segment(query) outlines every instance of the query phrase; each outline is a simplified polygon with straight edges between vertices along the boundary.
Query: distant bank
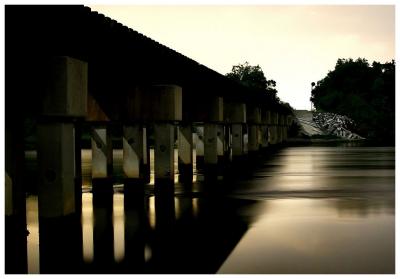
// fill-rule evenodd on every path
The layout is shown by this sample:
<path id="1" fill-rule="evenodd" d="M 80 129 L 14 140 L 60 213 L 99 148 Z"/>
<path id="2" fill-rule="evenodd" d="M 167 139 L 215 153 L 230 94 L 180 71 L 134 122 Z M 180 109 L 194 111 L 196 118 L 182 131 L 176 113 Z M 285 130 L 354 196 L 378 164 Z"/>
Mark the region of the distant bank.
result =
<path id="1" fill-rule="evenodd" d="M 297 136 L 290 140 L 295 142 L 298 141 L 302 142 L 307 141 L 315 142 L 326 141 L 355 141 L 366 140 L 354 131 L 356 125 L 350 118 L 340 115 L 332 113 L 319 113 L 306 110 L 295 110 L 294 112 L 299 129 Z"/>

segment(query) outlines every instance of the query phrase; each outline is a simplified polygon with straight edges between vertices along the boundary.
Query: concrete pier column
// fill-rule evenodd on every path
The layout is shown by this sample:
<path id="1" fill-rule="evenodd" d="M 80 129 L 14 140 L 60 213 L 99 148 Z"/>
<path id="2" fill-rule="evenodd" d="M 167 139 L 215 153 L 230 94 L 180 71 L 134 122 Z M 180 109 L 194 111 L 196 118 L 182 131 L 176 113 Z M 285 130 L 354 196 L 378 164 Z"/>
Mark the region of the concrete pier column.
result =
<path id="1" fill-rule="evenodd" d="M 277 144 L 281 143 L 281 137 L 282 135 L 281 130 L 282 132 L 281 127 L 280 125 L 276 125 L 276 132 L 277 130 L 276 135 L 276 142 Z"/>
<path id="2" fill-rule="evenodd" d="M 81 213 L 82 207 L 82 181 L 83 183 L 82 174 L 82 139 L 82 129 L 83 129 L 81 121 L 76 121 L 74 126 L 74 134 L 75 138 L 74 140 L 75 152 L 74 156 L 75 162 L 75 210 L 78 215 L 82 214 Z"/>
<path id="3" fill-rule="evenodd" d="M 59 123 L 43 123 L 38 126 L 38 151 L 39 179 L 38 195 L 39 197 L 39 212 L 41 217 L 57 217 L 69 215 L 75 212 L 75 185 L 74 181 L 75 175 L 75 166 L 74 127 L 73 123 Z"/>
<path id="4" fill-rule="evenodd" d="M 142 125 L 138 124 L 131 125 L 125 125 L 123 128 L 123 169 L 126 179 L 130 180 L 139 184 L 143 184 L 145 180 L 146 172 L 144 162 L 146 152 L 144 144 L 146 140 Z"/>
<path id="5" fill-rule="evenodd" d="M 245 128 L 246 120 L 246 104 L 242 103 L 227 103 L 225 106 L 224 115 L 225 121 L 231 124 L 232 142 L 232 161 L 241 161 L 246 154 L 247 146 L 245 146 L 247 142 L 245 138 L 246 126 Z"/>
<path id="6" fill-rule="evenodd" d="M 286 142 L 288 138 L 288 127 L 289 115 L 285 115 L 284 120 L 284 124 L 283 128 L 284 126 L 283 133 L 283 140 Z"/>
<path id="7" fill-rule="evenodd" d="M 75 190 L 76 167 L 75 154 L 78 153 L 75 149 L 75 130 L 73 120 L 85 117 L 87 113 L 87 63 L 67 57 L 54 57 L 46 63 L 47 67 L 44 74 L 46 77 L 44 88 L 44 94 L 42 99 L 41 116 L 37 130 L 38 142 L 37 147 L 38 155 L 39 177 L 38 197 L 39 201 L 39 216 L 42 218 L 49 218 L 66 216 L 75 212 L 76 195 Z"/>
<path id="8" fill-rule="evenodd" d="M 278 114 L 275 112 L 271 112 L 270 122 L 270 126 L 269 143 L 273 145 L 277 144 L 278 142 L 278 127 L 277 129 L 278 121 Z"/>
<path id="9" fill-rule="evenodd" d="M 40 272 L 45 273 L 76 273 L 75 267 L 79 265 L 82 254 L 80 220 L 79 210 L 81 195 L 81 185 L 77 185 L 80 180 L 80 141 L 80 134 L 79 124 L 75 127 L 76 122 L 87 116 L 87 63 L 67 57 L 53 57 L 43 63 L 47 66 L 42 74 L 46 77 L 43 81 L 43 93 L 37 129 L 38 189 L 39 219 L 40 265 Z"/>
<path id="10" fill-rule="evenodd" d="M 262 118 L 261 115 L 261 109 L 255 105 L 254 104 L 252 105 L 248 105 L 246 108 L 247 118 L 246 116 L 247 121 L 248 139 L 248 148 L 249 154 L 254 155 L 259 151 L 259 137 L 260 139 L 259 130 L 259 126 L 261 123 Z"/>
<path id="11" fill-rule="evenodd" d="M 268 136 L 269 132 L 268 125 L 262 125 L 261 128 L 261 147 L 264 149 L 268 147 Z"/>
<path id="12" fill-rule="evenodd" d="M 196 158 L 196 170 L 202 172 L 202 171 L 204 168 L 204 126 L 196 126 L 195 129 L 195 138 Z"/>
<path id="13" fill-rule="evenodd" d="M 178 131 L 178 163 L 179 177 L 179 181 L 185 183 L 191 183 L 193 179 L 193 143 L 192 124 L 187 124 L 179 126 Z"/>
<path id="14" fill-rule="evenodd" d="M 232 130 L 230 125 L 225 125 L 224 128 L 225 132 L 224 137 L 224 159 L 223 161 L 225 166 L 231 163 L 232 159 L 232 135 L 231 130 Z"/>
<path id="15" fill-rule="evenodd" d="M 151 173 L 150 164 L 150 147 L 148 141 L 148 130 L 146 126 L 143 126 L 143 168 L 142 172 L 143 176 L 143 183 L 147 184 L 150 183 L 150 171 Z"/>
<path id="16" fill-rule="evenodd" d="M 262 124 L 263 122 L 262 131 L 262 148 L 265 149 L 269 146 L 270 142 L 271 126 L 271 111 L 267 110 L 266 109 L 262 115 Z"/>
<path id="17" fill-rule="evenodd" d="M 111 135 L 109 129 L 104 125 L 99 125 L 92 127 L 91 137 L 92 136 L 91 142 L 92 150 L 92 180 L 101 179 L 105 179 L 110 177 L 112 172 L 113 159 L 112 156 L 112 146 Z"/>
<path id="18" fill-rule="evenodd" d="M 149 119 L 153 121 L 154 125 L 154 157 L 155 191 L 173 190 L 174 180 L 174 159 L 175 123 L 182 120 L 182 88 L 175 85 L 155 85 L 148 88 L 148 92 L 145 94 L 147 102 L 144 106 L 146 107 L 148 111 Z M 158 187 L 161 186 L 165 186 L 169 185 L 173 187 Z"/>
<path id="19" fill-rule="evenodd" d="M 223 144 L 224 130 L 222 124 L 221 124 L 224 119 L 223 110 L 224 112 L 224 105 L 222 97 L 214 97 L 210 98 L 208 111 L 209 110 L 204 127 L 204 157 L 205 171 L 206 179 L 217 179 L 218 175 L 219 163 L 219 158 L 222 158 L 223 154 Z"/>
<path id="20" fill-rule="evenodd" d="M 217 144 L 218 168 L 218 173 L 222 173 L 223 167 L 224 163 L 225 164 L 224 160 L 225 146 L 225 134 L 226 130 L 224 125 L 217 125 Z"/>
<path id="21" fill-rule="evenodd" d="M 248 125 L 248 147 L 249 153 L 257 153 L 259 150 L 259 129 L 258 125 Z"/>
<path id="22" fill-rule="evenodd" d="M 272 124 L 271 124 L 269 128 L 270 131 L 269 136 L 269 144 L 271 145 L 275 145 L 277 143 L 276 134 L 277 134 L 276 125 Z"/>
<path id="23" fill-rule="evenodd" d="M 76 151 L 75 144 L 75 131 L 73 123 L 66 123 L 51 122 L 38 124 L 38 147 L 39 179 L 38 195 L 39 197 L 39 227 L 40 249 L 40 269 L 41 273 L 76 273 L 75 266 L 76 268 L 81 260 L 82 251 L 81 246 L 82 241 L 81 236 L 80 222 L 81 184 L 77 190 L 76 179 L 76 169 L 75 165 L 79 160 L 75 160 Z M 68 262 L 72 264 L 65 264 Z"/>
<path id="24" fill-rule="evenodd" d="M 278 117 L 277 130 L 278 130 L 277 135 L 277 141 L 278 143 L 282 143 L 283 139 L 283 131 L 282 126 L 283 122 L 283 118 L 281 114 L 278 114 L 278 115 L 277 119 Z"/>
<path id="25" fill-rule="evenodd" d="M 243 156 L 244 152 L 243 135 L 243 124 L 232 124 L 232 154 L 233 158 L 240 156 Z"/>
<path id="26" fill-rule="evenodd" d="M 174 125 L 169 123 L 158 123 L 154 125 L 155 154 L 155 184 L 174 184 Z"/>
<path id="27" fill-rule="evenodd" d="M 248 128 L 248 124 L 246 123 L 242 125 L 243 139 L 243 153 L 246 157 L 248 155 L 249 151 L 248 145 L 249 137 Z"/>
<path id="28" fill-rule="evenodd" d="M 223 153 L 223 157 L 221 161 L 221 167 L 222 173 L 224 176 L 224 178 L 227 178 L 231 172 L 232 162 L 232 129 L 231 125 L 227 124 L 224 125 Z"/>
<path id="29" fill-rule="evenodd" d="M 287 140 L 287 133 L 288 129 L 287 126 L 284 126 L 283 129 L 283 139 L 285 143 Z"/>
<path id="30" fill-rule="evenodd" d="M 215 124 L 206 123 L 204 127 L 204 159 L 205 171 L 206 177 L 212 178 L 216 178 L 217 174 L 218 154 L 218 146 L 217 129 L 217 125 Z"/>

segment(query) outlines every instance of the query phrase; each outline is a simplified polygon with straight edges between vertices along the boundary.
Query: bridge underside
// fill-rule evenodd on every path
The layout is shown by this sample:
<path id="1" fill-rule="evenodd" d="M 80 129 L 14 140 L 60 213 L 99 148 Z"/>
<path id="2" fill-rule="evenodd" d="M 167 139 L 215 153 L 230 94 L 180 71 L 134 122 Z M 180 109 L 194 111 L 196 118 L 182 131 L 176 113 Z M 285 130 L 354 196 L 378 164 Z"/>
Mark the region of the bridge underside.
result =
<path id="1" fill-rule="evenodd" d="M 285 141 L 291 120 L 290 112 L 284 106 L 272 102 L 266 94 L 239 84 L 183 55 L 113 20 L 82 6 L 5 6 L 5 41 L 6 179 L 6 213 L 8 224 L 18 227 L 25 227 L 25 191 L 22 180 L 24 168 L 24 139 L 33 132 L 38 159 L 38 175 L 39 215 L 42 220 L 51 220 L 80 213 L 81 207 L 81 153 L 82 135 L 89 131 L 91 139 L 93 192 L 111 192 L 109 188 L 100 186 L 112 181 L 112 142 L 117 137 L 121 138 L 119 148 L 123 149 L 123 167 L 125 179 L 137 185 L 150 183 L 150 148 L 154 149 L 155 194 L 174 188 L 174 148 L 178 148 L 178 165 L 180 180 L 188 185 L 193 181 L 193 150 L 196 150 L 197 167 L 204 170 L 206 180 L 213 181 L 225 175 L 227 167 L 233 164 L 241 164 L 262 150 Z M 14 242 L 18 245 L 22 242 L 25 236 L 18 236 Z"/>

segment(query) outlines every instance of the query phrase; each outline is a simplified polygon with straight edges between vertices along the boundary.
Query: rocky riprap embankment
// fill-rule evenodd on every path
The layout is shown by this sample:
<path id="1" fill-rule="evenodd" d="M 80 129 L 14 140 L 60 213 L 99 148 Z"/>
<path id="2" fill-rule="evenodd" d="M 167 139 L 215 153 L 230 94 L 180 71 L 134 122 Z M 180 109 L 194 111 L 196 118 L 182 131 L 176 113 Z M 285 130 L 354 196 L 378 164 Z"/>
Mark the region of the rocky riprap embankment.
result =
<path id="1" fill-rule="evenodd" d="M 364 139 L 364 138 L 353 132 L 355 125 L 353 120 L 346 116 L 340 115 L 333 113 L 320 113 L 314 112 L 312 118 L 314 123 L 316 123 L 321 130 L 327 135 L 333 135 L 344 139 L 355 140 Z"/>
<path id="2" fill-rule="evenodd" d="M 306 110 L 295 110 L 294 113 L 296 117 L 295 120 L 299 125 L 300 127 L 299 135 L 302 136 L 314 138 L 317 138 L 321 136 L 334 136 L 338 137 L 342 139 L 351 140 L 356 140 L 365 139 L 353 132 L 356 126 L 354 122 L 348 117 L 332 113 L 319 113 Z"/>

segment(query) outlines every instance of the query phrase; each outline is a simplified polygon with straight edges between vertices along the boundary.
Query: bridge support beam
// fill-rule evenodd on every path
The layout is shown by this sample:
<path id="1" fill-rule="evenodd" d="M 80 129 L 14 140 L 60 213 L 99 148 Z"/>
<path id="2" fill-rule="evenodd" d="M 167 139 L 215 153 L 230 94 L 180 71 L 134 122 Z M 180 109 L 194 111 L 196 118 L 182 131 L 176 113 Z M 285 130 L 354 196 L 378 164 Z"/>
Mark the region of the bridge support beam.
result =
<path id="1" fill-rule="evenodd" d="M 147 175 L 148 170 L 146 166 L 145 162 L 147 158 L 146 131 L 140 124 L 136 124 L 132 125 L 125 125 L 123 128 L 123 169 L 126 179 L 136 183 L 141 184 L 145 183 L 148 173 Z"/>
<path id="2" fill-rule="evenodd" d="M 271 112 L 270 122 L 269 129 L 270 133 L 269 134 L 269 143 L 272 145 L 274 145 L 278 143 L 278 138 L 277 119 L 278 114 L 275 112 Z"/>
<path id="3" fill-rule="evenodd" d="M 113 153 L 111 136 L 110 131 L 105 125 L 97 125 L 92 128 L 92 137 L 91 141 L 92 151 L 92 179 L 94 180 L 105 179 L 110 177 L 112 173 L 113 163 Z"/>
<path id="4" fill-rule="evenodd" d="M 151 103 L 147 104 L 152 111 L 152 116 L 154 123 L 154 167 L 156 194 L 162 191 L 173 191 L 174 179 L 174 145 L 175 123 L 182 120 L 182 88 L 175 85 L 156 85 L 151 87 L 148 93 Z M 162 185 L 167 187 L 158 187 Z"/>
<path id="5" fill-rule="evenodd" d="M 244 151 L 243 124 L 232 124 L 232 153 L 233 159 L 240 157 L 244 155 Z"/>
<path id="6" fill-rule="evenodd" d="M 150 183 L 150 174 L 151 170 L 150 165 L 150 149 L 148 139 L 148 128 L 145 126 L 143 126 L 143 171 L 143 182 L 146 184 Z"/>
<path id="7" fill-rule="evenodd" d="M 252 155 L 256 154 L 259 150 L 259 126 L 257 125 L 248 125 L 248 148 L 249 154 L 253 154 Z"/>
<path id="8" fill-rule="evenodd" d="M 217 125 L 217 157 L 218 155 L 217 172 L 219 176 L 221 173 L 222 175 L 225 162 L 224 158 L 225 150 L 225 134 L 226 130 L 225 126 L 221 124 L 222 125 Z"/>
<path id="9" fill-rule="evenodd" d="M 39 213 L 41 217 L 57 217 L 69 215 L 75 212 L 75 166 L 74 127 L 73 123 L 43 123 L 38 126 L 38 146 L 39 184 L 38 192 L 39 202 Z"/>
<path id="10" fill-rule="evenodd" d="M 204 157 L 205 171 L 205 175 L 207 178 L 211 178 L 215 179 L 217 177 L 218 155 L 218 147 L 217 128 L 217 124 L 206 123 L 204 127 Z"/>
<path id="11" fill-rule="evenodd" d="M 231 167 L 232 159 L 232 132 L 231 134 L 232 129 L 231 125 L 224 125 L 223 127 L 224 131 L 223 146 L 223 159 L 221 160 L 222 164 L 221 168 L 223 173 L 229 172 L 229 168 Z"/>
<path id="12" fill-rule="evenodd" d="M 272 124 L 270 127 L 269 139 L 269 143 L 272 145 L 278 144 L 277 143 L 277 129 L 276 125 Z"/>
<path id="13" fill-rule="evenodd" d="M 75 271 L 71 266 L 76 266 L 75 260 L 79 261 L 81 253 L 81 230 L 75 225 L 80 224 L 81 184 L 80 179 L 80 146 L 78 142 L 80 130 L 75 127 L 76 120 L 86 117 L 87 111 L 87 63 L 67 57 L 55 57 L 46 61 L 45 78 L 44 95 L 42 99 L 42 106 L 37 128 L 37 150 L 39 183 L 38 188 L 39 216 L 40 267 L 42 273 L 52 273 L 56 270 L 62 273 Z M 73 259 L 72 264 L 65 270 L 66 254 Z"/>
<path id="14" fill-rule="evenodd" d="M 261 109 L 258 107 L 253 105 L 249 105 L 246 110 L 247 114 L 248 132 L 248 147 L 249 155 L 253 155 L 252 156 L 256 155 L 259 150 L 260 138 L 260 127 L 259 127 L 261 123 Z"/>
<path id="15" fill-rule="evenodd" d="M 246 104 L 242 103 L 227 103 L 224 112 L 225 121 L 231 124 L 232 142 L 232 162 L 238 161 L 242 161 L 247 153 L 247 141 L 244 136 L 246 120 Z"/>
<path id="16" fill-rule="evenodd" d="M 67 57 L 56 57 L 49 60 L 48 67 L 45 74 L 47 76 L 42 103 L 41 119 L 38 125 L 38 155 L 39 177 L 38 197 L 39 203 L 39 217 L 44 218 L 62 217 L 76 212 L 75 204 L 78 197 L 76 191 L 81 190 L 75 188 L 76 170 L 75 145 L 75 130 L 74 123 L 75 119 L 85 117 L 87 112 L 87 63 Z"/>
<path id="17" fill-rule="evenodd" d="M 183 183 L 191 183 L 193 180 L 193 143 L 192 124 L 187 124 L 179 126 L 178 131 L 178 163 L 179 177 L 179 181 Z"/>
<path id="18" fill-rule="evenodd" d="M 207 119 L 207 121 L 204 125 L 204 165 L 205 175 L 206 179 L 210 179 L 213 180 L 217 179 L 219 166 L 222 162 L 218 159 L 222 159 L 223 153 L 223 144 L 224 130 L 222 124 L 220 124 L 223 120 L 223 106 L 224 106 L 222 97 L 216 97 L 210 100 L 210 110 Z"/>
<path id="19" fill-rule="evenodd" d="M 283 140 L 286 142 L 288 138 L 288 127 L 289 115 L 285 115 L 284 118 L 283 133 Z"/>
<path id="20" fill-rule="evenodd" d="M 278 144 L 282 142 L 282 127 L 279 125 L 276 126 L 277 132 L 277 142 Z"/>
<path id="21" fill-rule="evenodd" d="M 268 148 L 268 136 L 269 132 L 268 125 L 262 125 L 261 128 L 261 148 L 264 149 Z"/>
<path id="22" fill-rule="evenodd" d="M 155 153 L 154 152 L 155 160 L 155 168 L 154 172 L 155 176 L 155 184 L 163 184 L 174 185 L 174 125 L 169 123 L 158 123 L 154 125 Z"/>
<path id="23" fill-rule="evenodd" d="M 264 150 L 268 147 L 269 143 L 270 126 L 268 125 L 270 124 L 271 112 L 267 110 L 266 110 L 262 112 L 262 122 L 261 131 L 262 135 L 261 140 L 261 146 Z"/>
<path id="24" fill-rule="evenodd" d="M 204 168 L 204 127 L 203 125 L 201 126 L 196 126 L 195 131 L 196 129 L 195 137 L 196 157 L 196 170 L 198 174 L 203 172 Z"/>
<path id="25" fill-rule="evenodd" d="M 278 143 L 282 143 L 283 141 L 283 116 L 282 114 L 278 114 L 278 127 L 277 125 L 278 129 Z"/>

